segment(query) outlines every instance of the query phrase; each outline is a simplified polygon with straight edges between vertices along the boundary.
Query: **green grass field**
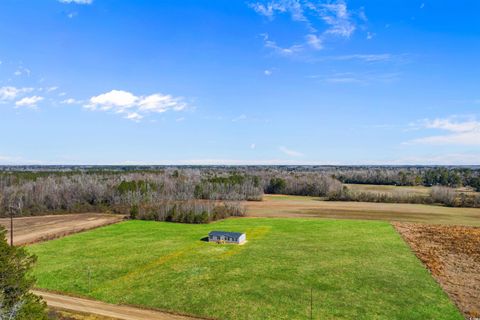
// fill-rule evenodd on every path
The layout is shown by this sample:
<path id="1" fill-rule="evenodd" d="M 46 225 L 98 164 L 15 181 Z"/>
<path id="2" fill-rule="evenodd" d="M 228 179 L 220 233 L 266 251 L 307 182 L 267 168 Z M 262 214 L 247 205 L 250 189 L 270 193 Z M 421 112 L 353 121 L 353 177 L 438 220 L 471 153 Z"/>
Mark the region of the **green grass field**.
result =
<path id="1" fill-rule="evenodd" d="M 310 319 L 310 291 L 313 287 L 313 319 L 462 319 L 456 308 L 390 225 L 384 222 L 348 221 L 305 219 L 243 219 L 225 220 L 208 225 L 193 225 L 138 221 L 129 221 L 29 247 L 39 258 L 35 273 L 39 287 L 93 298 L 112 303 L 130 304 L 218 319 Z M 248 242 L 244 245 L 221 245 L 200 241 L 210 230 L 247 231 Z"/>

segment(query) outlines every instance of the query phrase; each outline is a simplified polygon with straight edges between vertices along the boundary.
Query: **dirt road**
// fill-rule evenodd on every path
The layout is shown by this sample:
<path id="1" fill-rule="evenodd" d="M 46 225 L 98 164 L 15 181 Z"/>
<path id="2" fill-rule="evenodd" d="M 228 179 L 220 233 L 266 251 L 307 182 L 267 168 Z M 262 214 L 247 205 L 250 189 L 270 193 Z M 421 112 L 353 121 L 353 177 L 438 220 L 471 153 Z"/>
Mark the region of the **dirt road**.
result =
<path id="1" fill-rule="evenodd" d="M 356 202 L 328 201 L 324 201 L 319 198 L 311 197 L 276 195 L 265 195 L 263 201 L 250 201 L 246 203 L 248 217 L 288 217 L 292 218 L 299 217 L 346 219 L 379 220 L 405 222 L 410 222 L 434 224 L 465 225 L 480 226 L 480 208 L 454 208 L 430 205 L 412 204 L 382 203 Z"/>
<path id="2" fill-rule="evenodd" d="M 19 245 L 23 245 L 56 238 L 82 231 L 118 222 L 122 220 L 123 216 L 119 215 L 92 213 L 85 213 L 83 214 L 51 215 L 47 216 L 25 217 L 14 218 L 14 244 Z M 10 227 L 10 218 L 1 218 L 0 222 L 8 231 L 7 239 L 10 239 L 9 231 Z"/>
<path id="3" fill-rule="evenodd" d="M 55 308 L 69 310 L 83 313 L 92 314 L 123 320 L 193 320 L 198 318 L 188 317 L 161 312 L 125 306 L 109 304 L 97 301 L 86 299 L 67 296 L 41 291 L 33 291 L 33 293 L 43 297 L 48 306 Z"/>

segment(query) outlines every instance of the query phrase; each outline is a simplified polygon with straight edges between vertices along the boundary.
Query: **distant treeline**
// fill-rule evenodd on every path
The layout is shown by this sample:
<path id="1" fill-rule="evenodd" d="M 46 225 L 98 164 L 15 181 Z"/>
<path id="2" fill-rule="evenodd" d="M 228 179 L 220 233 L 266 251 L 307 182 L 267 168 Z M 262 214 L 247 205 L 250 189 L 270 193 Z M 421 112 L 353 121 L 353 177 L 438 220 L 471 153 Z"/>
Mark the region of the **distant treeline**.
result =
<path id="1" fill-rule="evenodd" d="M 480 165 L 478 166 L 357 166 L 0 166 L 0 176 L 6 176 L 21 180 L 35 180 L 40 177 L 55 176 L 92 175 L 107 175 L 129 173 L 157 174 L 163 172 L 181 172 L 190 171 L 214 174 L 236 173 L 240 172 L 248 175 L 261 177 L 273 173 L 306 175 L 319 174 L 332 177 L 344 183 L 410 186 L 432 186 L 439 185 L 452 187 L 469 186 L 480 192 Z"/>
<path id="2" fill-rule="evenodd" d="M 478 196 L 460 195 L 450 188 L 464 186 L 480 189 L 480 168 L 422 167 L 358 167 L 248 166 L 233 167 L 136 167 L 136 171 L 129 167 L 66 167 L 23 169 L 8 167 L 0 167 L 0 216 L 8 215 L 12 209 L 16 214 L 31 215 L 68 212 L 107 211 L 128 214 L 135 218 L 200 223 L 216 220 L 233 215 L 237 216 L 245 214 L 240 201 L 260 201 L 265 193 L 299 195 L 323 197 L 327 200 L 422 203 L 441 203 L 452 206 L 480 206 Z M 342 183 L 397 185 L 404 186 L 435 186 L 430 195 L 424 196 L 405 194 L 354 192 L 344 187 Z"/>
<path id="3" fill-rule="evenodd" d="M 437 185 L 453 187 L 469 186 L 480 192 L 480 169 L 476 169 L 459 167 L 455 168 L 445 167 L 407 167 L 403 168 L 391 167 L 375 167 L 367 168 L 338 168 L 332 171 L 332 174 L 338 179 L 344 183 L 363 184 L 391 185 L 406 186 L 433 186 Z"/>

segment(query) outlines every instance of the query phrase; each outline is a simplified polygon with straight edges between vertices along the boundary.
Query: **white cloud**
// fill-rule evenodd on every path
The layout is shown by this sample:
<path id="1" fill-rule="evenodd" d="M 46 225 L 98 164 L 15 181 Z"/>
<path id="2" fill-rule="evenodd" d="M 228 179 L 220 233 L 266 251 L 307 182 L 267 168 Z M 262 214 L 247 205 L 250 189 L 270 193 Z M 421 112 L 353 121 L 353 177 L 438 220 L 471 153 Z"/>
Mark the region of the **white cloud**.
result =
<path id="1" fill-rule="evenodd" d="M 271 49 L 275 52 L 280 55 L 286 56 L 290 56 L 300 52 L 303 50 L 303 46 L 301 45 L 296 44 L 288 47 L 282 47 L 278 45 L 275 41 L 269 39 L 269 35 L 267 34 L 262 34 L 262 35 L 264 39 L 264 46 L 267 48 Z"/>
<path id="2" fill-rule="evenodd" d="M 58 89 L 58 86 L 51 86 L 53 87 L 49 87 L 45 89 L 47 93 L 48 92 L 49 93 L 54 91 Z"/>
<path id="3" fill-rule="evenodd" d="M 137 121 L 137 122 L 141 120 L 142 118 L 143 120 L 143 116 L 135 112 L 131 112 L 133 113 L 127 113 L 127 116 L 126 114 L 125 118 L 130 120 Z"/>
<path id="4" fill-rule="evenodd" d="M 304 155 L 303 153 L 293 150 L 287 148 L 283 146 L 280 146 L 279 149 L 281 152 L 289 156 L 294 157 L 300 157 Z"/>
<path id="5" fill-rule="evenodd" d="M 364 80 L 351 73 L 343 73 L 339 74 L 335 74 L 325 79 L 327 82 L 334 83 L 344 84 L 349 83 L 365 83 Z"/>
<path id="6" fill-rule="evenodd" d="M 336 73 L 328 76 L 323 79 L 327 82 L 337 84 L 354 84 L 352 83 L 367 85 L 373 83 L 390 83 L 398 79 L 399 75 L 398 73 L 373 73 L 369 72 L 363 73 L 357 73 L 348 72 L 344 73 Z M 315 78 L 318 78 L 318 76 L 311 76 Z"/>
<path id="7" fill-rule="evenodd" d="M 182 102 L 182 98 L 177 98 L 170 96 L 172 95 L 153 94 L 140 99 L 138 103 L 140 111 L 154 112 L 161 113 L 169 110 L 180 111 L 186 108 L 186 103 Z"/>
<path id="8" fill-rule="evenodd" d="M 286 12 L 286 8 L 279 3 L 271 2 L 272 3 L 265 4 L 257 3 L 253 3 L 249 5 L 252 8 L 259 14 L 269 18 L 273 18 L 276 11 L 282 12 Z"/>
<path id="9" fill-rule="evenodd" d="M 6 86 L 4 87 L 0 87 L 0 101 L 12 100 L 20 96 L 25 93 L 27 93 L 33 91 L 33 88 L 18 88 L 11 86 Z"/>
<path id="10" fill-rule="evenodd" d="M 343 55 L 331 57 L 332 60 L 360 60 L 366 62 L 375 62 L 388 61 L 393 59 L 393 55 L 386 53 L 382 54 L 359 54 Z"/>
<path id="11" fill-rule="evenodd" d="M 33 96 L 29 97 L 25 97 L 15 103 L 16 107 L 21 107 L 36 108 L 38 102 L 42 101 L 44 98 L 40 96 Z"/>
<path id="12" fill-rule="evenodd" d="M 124 110 L 134 106 L 138 102 L 138 97 L 129 92 L 124 91 L 120 90 L 112 90 L 112 91 L 90 98 L 90 104 L 85 107 L 95 110 L 99 108 L 102 110 L 107 110 L 114 109 L 118 112 L 124 111 Z"/>
<path id="13" fill-rule="evenodd" d="M 250 149 L 256 149 L 256 144 L 253 143 L 250 145 Z"/>
<path id="14" fill-rule="evenodd" d="M 306 36 L 307 42 L 310 46 L 316 50 L 319 50 L 323 48 L 322 40 L 316 35 L 314 34 L 309 34 Z"/>
<path id="15" fill-rule="evenodd" d="M 375 37 L 375 33 L 369 32 L 367 32 L 367 34 L 366 38 L 369 40 L 373 39 Z"/>
<path id="16" fill-rule="evenodd" d="M 301 2 L 297 0 L 277 0 L 275 1 L 271 1 L 266 4 L 258 3 L 260 2 L 250 4 L 250 7 L 254 9 L 257 13 L 266 17 L 273 20 L 275 13 L 289 13 L 294 21 L 306 21 L 306 17 L 304 15 L 304 8 Z"/>
<path id="17" fill-rule="evenodd" d="M 14 73 L 15 76 L 20 76 L 25 75 L 30 76 L 31 72 L 30 69 L 26 68 L 22 66 L 20 66 Z"/>
<path id="18" fill-rule="evenodd" d="M 408 144 L 420 144 L 443 145 L 471 145 L 480 146 L 480 122 L 473 119 L 461 121 L 455 120 L 455 117 L 453 117 L 444 119 L 424 120 L 421 125 L 424 129 L 434 129 L 449 132 L 445 134 L 435 135 L 414 139 L 406 143 Z"/>
<path id="19" fill-rule="evenodd" d="M 42 164 L 42 162 L 37 160 L 31 160 L 22 158 L 24 157 L 16 156 L 0 155 L 0 164 L 3 165 L 27 165 L 38 164 Z"/>
<path id="20" fill-rule="evenodd" d="M 66 104 L 70 105 L 75 104 L 80 104 L 83 102 L 72 98 L 67 98 L 69 99 L 66 99 L 62 101 L 61 100 L 61 104 Z"/>
<path id="21" fill-rule="evenodd" d="M 345 1 L 342 0 L 326 4 L 321 4 L 318 10 L 320 15 L 323 20 L 329 27 L 324 33 L 349 38 L 356 29 L 355 23 L 354 23 L 348 10 Z"/>
<path id="22" fill-rule="evenodd" d="M 89 4 L 93 3 L 93 0 L 57 0 L 62 3 L 67 3 L 67 4 L 71 3 L 80 4 Z"/>
<path id="23" fill-rule="evenodd" d="M 268 39 L 268 36 L 264 37 L 264 43 L 265 47 L 272 49 L 277 53 L 285 56 L 292 55 L 301 51 L 307 46 L 315 50 L 323 49 L 323 43 L 325 38 L 334 37 L 341 37 L 348 38 L 357 30 L 356 21 L 368 21 L 363 8 L 351 12 L 348 8 L 345 0 L 323 1 L 314 2 L 307 0 L 269 0 L 250 4 L 250 7 L 259 14 L 266 17 L 272 21 L 277 14 L 290 14 L 293 21 L 300 22 L 305 25 L 308 32 L 304 37 L 301 44 L 284 47 L 279 46 L 275 41 Z"/>
<path id="24" fill-rule="evenodd" d="M 146 114 L 153 113 L 162 113 L 170 110 L 177 111 L 184 110 L 187 106 L 182 97 L 175 97 L 158 93 L 146 96 L 137 96 L 130 92 L 119 90 L 112 90 L 112 91 L 92 97 L 90 99 L 88 104 L 84 105 L 84 107 L 90 110 L 112 111 L 113 113 L 126 114 L 125 118 L 136 121 L 142 120 Z"/>
<path id="25" fill-rule="evenodd" d="M 434 154 L 426 156 L 420 156 L 406 157 L 390 161 L 380 162 L 380 164 L 403 165 L 478 165 L 480 160 L 480 154 L 466 153 L 450 153 L 448 154 Z"/>
<path id="26" fill-rule="evenodd" d="M 451 119 L 437 119 L 433 120 L 425 120 L 425 128 L 436 129 L 440 129 L 455 132 L 467 132 L 480 129 L 480 122 L 474 120 L 470 120 L 462 122 L 455 122 Z"/>
<path id="27" fill-rule="evenodd" d="M 273 71 L 272 73 L 272 70 L 267 69 L 265 70 L 264 71 L 264 75 L 268 76 L 272 75 Z"/>

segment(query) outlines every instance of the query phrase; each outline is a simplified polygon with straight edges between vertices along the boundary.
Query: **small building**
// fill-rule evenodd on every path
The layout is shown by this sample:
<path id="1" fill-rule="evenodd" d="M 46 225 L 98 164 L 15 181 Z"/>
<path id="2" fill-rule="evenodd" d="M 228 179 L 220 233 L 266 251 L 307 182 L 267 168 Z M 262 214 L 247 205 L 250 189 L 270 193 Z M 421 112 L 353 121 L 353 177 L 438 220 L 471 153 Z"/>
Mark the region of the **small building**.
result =
<path id="1" fill-rule="evenodd" d="M 209 242 L 226 243 L 231 243 L 242 244 L 247 241 L 246 240 L 246 234 L 244 233 L 235 232 L 215 231 L 211 231 L 208 236 Z"/>

